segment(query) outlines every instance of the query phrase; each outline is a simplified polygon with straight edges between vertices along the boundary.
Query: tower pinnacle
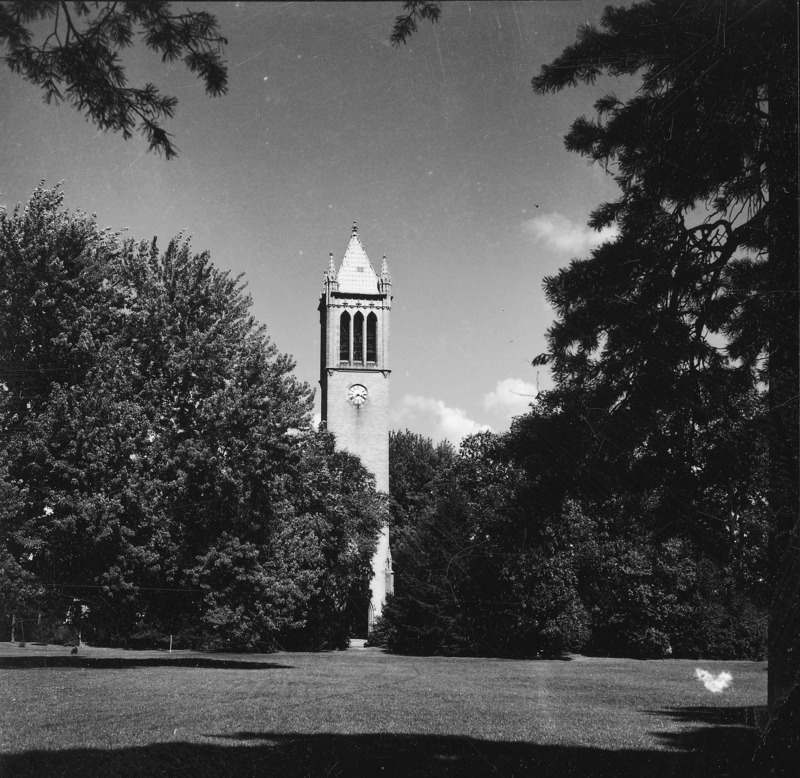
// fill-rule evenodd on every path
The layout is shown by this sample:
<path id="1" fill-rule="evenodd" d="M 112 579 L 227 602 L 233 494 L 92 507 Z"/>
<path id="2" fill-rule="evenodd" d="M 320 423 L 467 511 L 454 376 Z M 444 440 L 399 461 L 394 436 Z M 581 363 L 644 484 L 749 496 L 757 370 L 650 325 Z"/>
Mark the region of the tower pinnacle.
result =
<path id="1" fill-rule="evenodd" d="M 328 288 L 332 291 L 338 291 L 337 274 L 333 253 L 330 251 L 328 267 L 323 275 L 323 295 Z"/>
<path id="2" fill-rule="evenodd" d="M 391 285 L 392 283 L 387 260 L 385 255 L 383 255 L 379 284 L 379 289 L 382 294 L 391 295 Z"/>

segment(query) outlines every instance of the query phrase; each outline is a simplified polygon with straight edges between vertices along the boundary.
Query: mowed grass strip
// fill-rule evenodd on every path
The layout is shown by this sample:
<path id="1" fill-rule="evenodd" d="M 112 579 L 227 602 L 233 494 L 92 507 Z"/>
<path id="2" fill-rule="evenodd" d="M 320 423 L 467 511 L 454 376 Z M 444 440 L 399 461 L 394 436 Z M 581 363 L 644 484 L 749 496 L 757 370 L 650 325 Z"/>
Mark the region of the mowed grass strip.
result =
<path id="1" fill-rule="evenodd" d="M 568 661 L 525 661 L 395 656 L 373 649 L 317 654 L 289 653 L 254 655 L 148 652 L 82 648 L 76 657 L 63 648 L 0 644 L 0 775 L 367 775 L 681 775 L 755 775 L 749 758 L 756 741 L 755 712 L 767 702 L 765 662 L 652 661 L 575 657 Z M 697 666 L 716 674 L 725 669 L 734 676 L 731 687 L 712 695 L 693 675 Z"/>

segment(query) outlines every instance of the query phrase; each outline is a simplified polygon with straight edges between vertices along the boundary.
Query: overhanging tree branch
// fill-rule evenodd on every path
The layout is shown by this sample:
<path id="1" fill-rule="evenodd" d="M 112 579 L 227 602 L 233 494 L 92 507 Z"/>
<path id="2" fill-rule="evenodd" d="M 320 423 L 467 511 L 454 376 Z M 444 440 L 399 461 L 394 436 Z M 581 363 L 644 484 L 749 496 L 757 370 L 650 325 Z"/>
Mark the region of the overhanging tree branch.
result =
<path id="1" fill-rule="evenodd" d="M 129 87 L 118 52 L 131 45 L 138 34 L 148 48 L 160 54 L 163 62 L 182 59 L 189 70 L 202 80 L 209 96 L 220 96 L 227 92 L 227 68 L 221 56 L 228 41 L 219 33 L 215 17 L 204 11 L 172 14 L 169 3 L 153 0 L 121 3 L 115 2 L 73 3 L 74 17 L 66 0 L 35 2 L 16 1 L 0 3 L 0 44 L 6 51 L 4 61 L 10 69 L 43 90 L 45 103 L 67 101 L 101 129 L 121 132 L 127 140 L 136 126 L 149 142 L 148 150 L 162 152 L 168 160 L 178 154 L 171 136 L 159 122 L 173 116 L 178 99 L 162 94 L 152 83 L 140 88 Z M 52 29 L 39 44 L 35 43 L 32 26 L 51 19 Z"/>
<path id="2" fill-rule="evenodd" d="M 417 20 L 429 20 L 433 23 L 439 20 L 441 13 L 440 3 L 429 0 L 406 0 L 403 4 L 403 8 L 406 13 L 397 16 L 393 28 L 390 38 L 391 43 L 398 48 L 401 43 L 405 44 L 411 36 L 418 28 Z"/>

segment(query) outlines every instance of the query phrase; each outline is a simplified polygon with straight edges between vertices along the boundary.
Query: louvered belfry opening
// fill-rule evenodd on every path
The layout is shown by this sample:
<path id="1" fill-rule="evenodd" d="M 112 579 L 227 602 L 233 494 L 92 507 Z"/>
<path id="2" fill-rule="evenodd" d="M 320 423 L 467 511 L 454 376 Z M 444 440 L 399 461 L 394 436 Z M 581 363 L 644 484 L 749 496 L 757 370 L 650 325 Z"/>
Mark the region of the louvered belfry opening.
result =
<path id="1" fill-rule="evenodd" d="M 340 323 L 339 354 L 339 362 L 350 363 L 350 330 L 351 318 L 349 313 L 346 311 L 341 314 Z"/>
<path id="2" fill-rule="evenodd" d="M 364 360 L 364 317 L 360 310 L 353 318 L 353 362 L 357 364 L 362 364 Z"/>
<path id="3" fill-rule="evenodd" d="M 377 316 L 372 312 L 367 316 L 366 339 L 366 359 L 368 364 L 377 364 Z"/>

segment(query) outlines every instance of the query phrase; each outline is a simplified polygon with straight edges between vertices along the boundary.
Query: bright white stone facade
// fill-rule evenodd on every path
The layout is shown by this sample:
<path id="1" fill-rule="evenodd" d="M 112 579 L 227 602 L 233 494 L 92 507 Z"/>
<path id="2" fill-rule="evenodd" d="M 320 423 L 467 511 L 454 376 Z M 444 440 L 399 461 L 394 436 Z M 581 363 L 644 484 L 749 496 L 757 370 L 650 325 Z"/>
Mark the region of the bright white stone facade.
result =
<path id="1" fill-rule="evenodd" d="M 392 297 L 392 284 L 385 255 L 379 277 L 375 272 L 359 238 L 357 227 L 354 223 L 350 240 L 338 272 L 331 253 L 319 303 L 321 333 L 321 378 L 322 420 L 336 436 L 338 446 L 357 455 L 375 478 L 377 489 L 389 493 L 388 427 L 390 314 Z M 368 622 L 369 630 L 381 612 L 387 595 L 393 592 L 393 577 L 388 524 L 385 520 L 374 559 Z"/>

